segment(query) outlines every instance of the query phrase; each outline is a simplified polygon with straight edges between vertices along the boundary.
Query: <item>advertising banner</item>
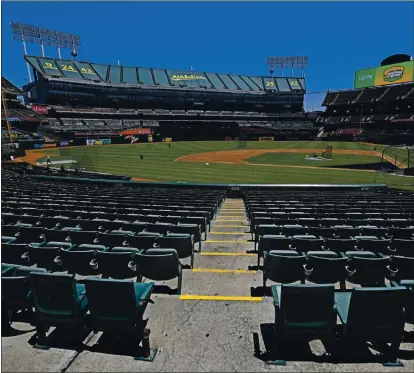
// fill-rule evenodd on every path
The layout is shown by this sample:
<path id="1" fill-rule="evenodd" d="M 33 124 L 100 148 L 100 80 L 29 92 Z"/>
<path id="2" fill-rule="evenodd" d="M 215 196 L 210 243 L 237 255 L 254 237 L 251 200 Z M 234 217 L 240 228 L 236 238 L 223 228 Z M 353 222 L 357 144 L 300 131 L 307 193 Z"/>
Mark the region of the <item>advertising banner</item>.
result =
<path id="1" fill-rule="evenodd" d="M 354 88 L 364 88 L 376 86 L 380 86 L 410 82 L 414 81 L 414 60 L 405 62 L 361 70 L 355 72 Z"/>
<path id="2" fill-rule="evenodd" d="M 94 136 L 119 136 L 119 132 L 111 132 L 103 131 L 98 133 L 90 132 L 76 132 L 73 134 L 77 137 Z"/>
<path id="3" fill-rule="evenodd" d="M 65 140 L 61 140 L 60 143 L 60 147 L 69 146 L 69 141 Z"/>
<path id="4" fill-rule="evenodd" d="M 111 139 L 87 139 L 86 141 L 86 145 L 106 145 L 111 144 Z"/>
<path id="5" fill-rule="evenodd" d="M 53 148 L 57 147 L 57 144 L 55 143 L 44 143 L 42 144 L 33 144 L 34 149 L 40 149 L 49 148 Z"/>
<path id="6" fill-rule="evenodd" d="M 259 141 L 274 141 L 274 137 L 259 137 Z"/>
<path id="7" fill-rule="evenodd" d="M 152 129 L 150 128 L 140 128 L 138 129 L 134 129 L 122 131 L 120 134 L 123 135 L 151 135 L 152 133 Z"/>
<path id="8" fill-rule="evenodd" d="M 48 108 L 44 106 L 40 106 L 34 105 L 32 107 L 32 111 L 33 111 L 38 114 L 43 115 L 47 115 L 48 113 Z"/>

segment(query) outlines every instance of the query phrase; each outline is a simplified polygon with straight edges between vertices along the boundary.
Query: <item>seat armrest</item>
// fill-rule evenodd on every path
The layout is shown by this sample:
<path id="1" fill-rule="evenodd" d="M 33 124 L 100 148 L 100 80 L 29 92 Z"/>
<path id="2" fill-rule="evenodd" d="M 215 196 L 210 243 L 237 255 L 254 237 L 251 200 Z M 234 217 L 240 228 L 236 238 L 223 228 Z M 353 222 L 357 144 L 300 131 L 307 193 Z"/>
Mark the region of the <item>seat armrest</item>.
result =
<path id="1" fill-rule="evenodd" d="M 337 312 L 343 324 L 347 324 L 349 309 L 352 293 L 353 292 L 347 291 L 345 292 L 335 292 L 335 303 Z"/>
<path id="2" fill-rule="evenodd" d="M 135 261 L 131 261 L 128 263 L 128 267 L 131 271 L 135 272 L 137 271 L 137 267 Z"/>
<path id="3" fill-rule="evenodd" d="M 387 265 L 387 269 L 389 270 L 389 275 L 391 278 L 395 278 L 397 275 L 398 271 L 397 267 L 396 269 L 394 269 L 389 265 Z"/>
<path id="4" fill-rule="evenodd" d="M 303 267 L 304 267 L 305 275 L 307 276 L 311 276 L 314 269 L 312 268 L 307 268 L 307 264 L 304 264 Z"/>
<path id="5" fill-rule="evenodd" d="M 355 270 L 351 270 L 349 266 L 345 266 L 345 268 L 349 277 L 352 277 L 356 272 L 356 268 Z"/>
<path id="6" fill-rule="evenodd" d="M 150 298 L 154 285 L 154 283 L 153 282 L 149 282 L 147 283 L 142 283 L 143 285 L 145 284 L 146 286 L 146 287 L 145 291 L 141 294 L 139 302 L 140 301 L 150 302 L 151 304 Z"/>
<path id="7" fill-rule="evenodd" d="M 273 302 L 276 307 L 280 307 L 280 301 L 278 291 L 278 286 L 280 287 L 281 285 L 272 285 L 271 288 L 273 298 Z"/>
<path id="8" fill-rule="evenodd" d="M 89 264 L 90 264 L 91 268 L 95 270 L 98 270 L 99 264 L 97 259 L 95 258 L 91 260 Z"/>

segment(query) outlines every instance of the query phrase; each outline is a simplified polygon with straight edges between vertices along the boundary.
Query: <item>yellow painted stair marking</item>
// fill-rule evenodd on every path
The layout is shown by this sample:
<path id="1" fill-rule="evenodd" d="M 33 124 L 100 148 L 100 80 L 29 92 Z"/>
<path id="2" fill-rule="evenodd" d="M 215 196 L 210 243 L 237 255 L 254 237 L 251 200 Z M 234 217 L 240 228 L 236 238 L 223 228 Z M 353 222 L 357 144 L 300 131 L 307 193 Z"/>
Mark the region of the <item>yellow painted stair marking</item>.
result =
<path id="1" fill-rule="evenodd" d="M 230 221 L 242 223 L 246 223 L 246 218 L 245 220 L 241 220 L 227 219 L 218 219 L 215 221 Z"/>
<path id="2" fill-rule="evenodd" d="M 262 301 L 262 297 L 239 296 L 217 296 L 201 295 L 185 294 L 187 295 L 182 295 L 180 296 L 180 300 L 191 300 L 222 301 L 249 301 L 260 302 Z"/>
<path id="3" fill-rule="evenodd" d="M 251 233 L 237 232 L 209 232 L 209 234 L 222 235 L 248 235 Z"/>
<path id="4" fill-rule="evenodd" d="M 245 228 L 250 226 L 247 225 L 222 225 L 216 224 L 215 223 L 214 228 Z"/>
<path id="5" fill-rule="evenodd" d="M 221 213 L 217 215 L 220 216 L 235 216 L 233 215 L 240 216 L 245 216 L 247 215 L 239 212 L 224 212 L 226 213 Z"/>
<path id="6" fill-rule="evenodd" d="M 247 241 L 236 241 L 232 240 L 234 241 L 228 240 L 206 240 L 205 243 L 228 243 L 232 244 L 245 243 L 252 243 L 252 242 L 245 240 Z"/>
<path id="7" fill-rule="evenodd" d="M 223 252 L 201 252 L 200 255 L 203 256 L 256 256 L 255 254 L 251 253 L 247 253 L 241 252 L 241 253 Z"/>
<path id="8" fill-rule="evenodd" d="M 228 269 L 221 269 L 201 268 L 193 268 L 192 271 L 194 273 L 221 273 L 240 274 L 255 274 L 256 272 L 256 270 L 246 270 L 240 269 L 236 270 Z"/>

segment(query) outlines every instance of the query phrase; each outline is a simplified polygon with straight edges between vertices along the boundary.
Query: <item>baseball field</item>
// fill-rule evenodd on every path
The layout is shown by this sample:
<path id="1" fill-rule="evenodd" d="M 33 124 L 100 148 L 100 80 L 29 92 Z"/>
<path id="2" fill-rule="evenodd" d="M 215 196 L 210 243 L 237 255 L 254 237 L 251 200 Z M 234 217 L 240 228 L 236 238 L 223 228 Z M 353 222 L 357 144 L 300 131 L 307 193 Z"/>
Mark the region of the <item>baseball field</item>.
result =
<path id="1" fill-rule="evenodd" d="M 75 160 L 76 166 L 90 171 L 128 175 L 139 181 L 161 181 L 215 183 L 322 184 L 384 183 L 406 189 L 414 189 L 414 178 L 398 176 L 377 172 L 381 165 L 382 145 L 352 142 L 286 141 L 282 142 L 272 141 L 260 141 L 241 143 L 235 141 L 205 142 L 150 143 L 139 144 L 82 146 L 29 151 L 25 159 L 33 163 L 45 161 L 48 154 L 52 162 L 60 161 L 66 165 Z M 399 154 L 395 163 L 396 150 L 390 149 L 385 153 L 389 166 L 405 168 L 404 151 Z M 332 146 L 332 160 L 320 157 L 328 146 Z M 60 167 L 60 163 L 55 166 Z"/>

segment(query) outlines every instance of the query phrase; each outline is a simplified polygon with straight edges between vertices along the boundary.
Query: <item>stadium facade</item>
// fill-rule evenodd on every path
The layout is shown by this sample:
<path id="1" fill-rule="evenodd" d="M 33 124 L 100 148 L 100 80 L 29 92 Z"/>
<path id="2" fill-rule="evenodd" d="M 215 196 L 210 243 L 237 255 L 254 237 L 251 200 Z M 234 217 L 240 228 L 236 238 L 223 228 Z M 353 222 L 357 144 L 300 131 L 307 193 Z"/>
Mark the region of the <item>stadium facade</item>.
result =
<path id="1" fill-rule="evenodd" d="M 228 74 L 95 64 L 95 63 L 26 56 L 26 61 L 32 66 L 35 81 L 23 87 L 29 105 L 46 107 L 48 124 L 41 126 L 41 130 L 71 140 L 78 144 L 85 144 L 85 138 L 110 137 L 112 143 L 128 141 L 160 141 L 166 138 L 176 140 L 218 140 L 244 138 L 251 139 L 263 136 L 272 136 L 282 139 L 298 139 L 301 135 L 306 138 L 311 134 L 316 134 L 313 124 L 307 120 L 303 108 L 306 85 L 304 78 L 251 76 Z"/>

